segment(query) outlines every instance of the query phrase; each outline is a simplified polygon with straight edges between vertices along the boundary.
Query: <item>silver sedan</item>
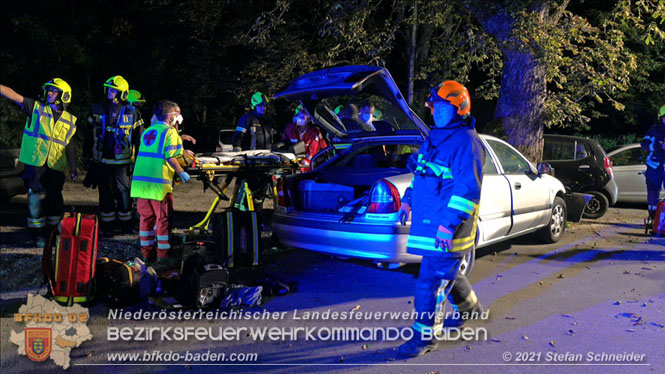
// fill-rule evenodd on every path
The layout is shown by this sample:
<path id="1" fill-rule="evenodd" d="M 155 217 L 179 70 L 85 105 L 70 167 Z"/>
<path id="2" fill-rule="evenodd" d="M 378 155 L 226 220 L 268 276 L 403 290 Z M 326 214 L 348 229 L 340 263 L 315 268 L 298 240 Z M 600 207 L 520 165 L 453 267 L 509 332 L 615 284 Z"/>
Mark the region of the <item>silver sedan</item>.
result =
<path id="1" fill-rule="evenodd" d="M 648 152 L 642 150 L 639 143 L 633 143 L 621 147 L 609 153 L 608 156 L 612 161 L 614 168 L 614 177 L 619 189 L 618 202 L 647 203 L 647 194 L 645 178 L 644 174 L 646 170 L 645 162 Z M 660 198 L 665 198 L 665 191 L 661 191 Z"/>

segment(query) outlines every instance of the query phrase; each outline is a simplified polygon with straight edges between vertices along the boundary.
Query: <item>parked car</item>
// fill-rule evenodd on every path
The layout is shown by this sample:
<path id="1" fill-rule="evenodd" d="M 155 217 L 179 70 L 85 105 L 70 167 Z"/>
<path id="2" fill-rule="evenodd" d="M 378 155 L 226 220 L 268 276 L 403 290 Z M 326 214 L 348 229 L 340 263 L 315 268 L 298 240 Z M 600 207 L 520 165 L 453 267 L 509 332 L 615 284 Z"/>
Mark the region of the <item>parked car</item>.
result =
<path id="1" fill-rule="evenodd" d="M 218 135 L 218 142 L 216 148 L 216 152 L 232 152 L 233 150 L 232 139 L 236 129 L 220 129 Z"/>
<path id="2" fill-rule="evenodd" d="M 281 242 L 290 246 L 345 257 L 363 258 L 386 263 L 420 262 L 421 257 L 405 253 L 410 224 L 403 226 L 397 221 L 400 199 L 413 178 L 406 167 L 407 160 L 419 147 L 430 129 L 408 106 L 388 71 L 379 67 L 349 66 L 312 72 L 296 79 L 285 89 L 274 96 L 301 102 L 312 115 L 316 123 L 328 132 L 334 141 L 350 145 L 341 151 L 331 146 L 313 158 L 313 172 L 284 177 L 279 180 L 276 207 L 272 220 L 274 233 Z M 477 246 L 481 247 L 535 231 L 542 241 L 551 243 L 559 240 L 564 234 L 567 216 L 564 185 L 545 172 L 550 165 L 539 164 L 538 169 L 508 143 L 494 137 L 481 134 L 481 139 L 487 150 L 480 204 Z M 335 107 L 370 98 L 384 114 L 384 121 L 373 123 L 378 131 L 348 131 L 343 120 L 333 113 Z M 461 270 L 469 274 L 475 253 L 468 253 Z"/>
<path id="3" fill-rule="evenodd" d="M 608 156 L 612 161 L 615 179 L 618 186 L 618 201 L 622 202 L 647 203 L 647 194 L 645 178 L 644 174 L 646 170 L 646 166 L 645 162 L 648 152 L 642 150 L 639 143 L 635 143 L 622 146 L 610 152 Z M 665 198 L 665 191 L 661 191 L 660 198 Z"/>
<path id="4" fill-rule="evenodd" d="M 612 162 L 601 146 L 596 140 L 574 136 L 544 134 L 543 161 L 549 163 L 554 169 L 554 176 L 560 180 L 569 191 L 586 193 L 593 196 L 585 208 L 584 217 L 595 219 L 602 217 L 607 211 L 609 207 L 617 202 L 618 194 L 618 188 L 614 176 Z"/>
<path id="5" fill-rule="evenodd" d="M 21 194 L 26 192 L 24 182 L 22 176 L 24 169 L 24 164 L 18 161 L 19 158 L 20 148 L 0 147 L 0 200 L 7 200 L 16 195 Z"/>

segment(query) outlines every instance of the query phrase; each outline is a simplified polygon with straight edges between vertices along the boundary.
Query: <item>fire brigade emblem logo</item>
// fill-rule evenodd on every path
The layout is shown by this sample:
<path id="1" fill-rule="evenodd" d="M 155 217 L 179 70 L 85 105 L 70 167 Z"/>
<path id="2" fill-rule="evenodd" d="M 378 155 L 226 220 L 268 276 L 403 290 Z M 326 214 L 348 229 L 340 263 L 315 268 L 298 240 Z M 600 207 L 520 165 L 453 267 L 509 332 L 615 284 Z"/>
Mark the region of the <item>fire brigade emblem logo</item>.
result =
<path id="1" fill-rule="evenodd" d="M 143 135 L 143 142 L 146 146 L 150 146 L 155 142 L 157 135 L 157 130 L 153 129 L 148 131 Z"/>
<path id="2" fill-rule="evenodd" d="M 32 361 L 43 361 L 48 358 L 51 352 L 52 344 L 52 328 L 25 328 L 25 348 L 26 354 Z"/>

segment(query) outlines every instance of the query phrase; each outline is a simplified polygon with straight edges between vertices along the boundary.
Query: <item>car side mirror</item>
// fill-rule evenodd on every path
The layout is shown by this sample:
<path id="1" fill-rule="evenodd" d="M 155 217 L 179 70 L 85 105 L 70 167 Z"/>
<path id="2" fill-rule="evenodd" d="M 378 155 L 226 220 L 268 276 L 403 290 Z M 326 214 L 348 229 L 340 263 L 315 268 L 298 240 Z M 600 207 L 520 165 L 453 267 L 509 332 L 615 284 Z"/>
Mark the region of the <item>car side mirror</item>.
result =
<path id="1" fill-rule="evenodd" d="M 546 174 L 549 175 L 554 176 L 554 170 L 550 164 L 546 162 L 542 162 L 537 164 L 537 167 L 538 175 Z"/>

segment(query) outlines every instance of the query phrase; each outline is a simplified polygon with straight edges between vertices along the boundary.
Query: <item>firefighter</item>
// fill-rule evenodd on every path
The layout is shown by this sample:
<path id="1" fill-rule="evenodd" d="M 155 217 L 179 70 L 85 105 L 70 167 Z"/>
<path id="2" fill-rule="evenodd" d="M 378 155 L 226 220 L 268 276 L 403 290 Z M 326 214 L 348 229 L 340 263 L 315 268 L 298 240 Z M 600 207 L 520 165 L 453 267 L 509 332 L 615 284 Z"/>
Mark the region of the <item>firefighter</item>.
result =
<path id="1" fill-rule="evenodd" d="M 137 155 L 141 137 L 144 127 L 144 123 L 141 111 L 146 103 L 145 97 L 137 90 L 130 89 L 128 95 L 127 102 L 134 108 L 135 118 L 136 118 L 135 122 L 140 122 L 141 125 L 137 127 L 132 137 L 134 154 L 132 160 L 135 160 Z"/>
<path id="2" fill-rule="evenodd" d="M 232 138 L 233 152 L 260 149 L 271 149 L 275 133 L 270 123 L 265 121 L 265 115 L 268 103 L 268 99 L 262 92 L 257 92 L 252 95 L 250 102 L 250 110 L 240 117 L 234 134 Z M 269 189 L 268 185 L 264 189 L 257 190 L 259 183 L 256 178 L 250 177 L 248 181 L 250 187 L 254 192 L 255 206 L 260 210 L 264 199 Z M 230 173 L 225 179 L 221 187 L 222 192 L 225 194 L 235 177 Z"/>
<path id="3" fill-rule="evenodd" d="M 266 122 L 264 118 L 267 109 L 268 99 L 262 92 L 257 92 L 251 97 L 250 104 L 250 111 L 244 114 L 239 120 L 234 134 L 232 139 L 233 151 L 261 149 L 270 149 L 272 144 L 274 134 L 272 127 Z"/>
<path id="4" fill-rule="evenodd" d="M 28 191 L 28 226 L 40 232 L 35 235 L 37 247 L 43 247 L 46 238 L 61 220 L 64 211 L 62 191 L 65 180 L 65 170 L 68 164 L 72 180 L 77 178 L 73 145 L 70 143 L 76 131 L 75 125 L 77 118 L 68 112 L 66 107 L 71 101 L 72 94 L 70 85 L 61 78 L 55 78 L 42 85 L 43 95 L 39 101 L 22 96 L 9 87 L 0 84 L 0 95 L 16 103 L 28 118 L 24 129 L 19 160 L 25 164 L 24 178 Z"/>
<path id="5" fill-rule="evenodd" d="M 148 266 L 153 265 L 147 270 L 153 275 L 175 266 L 178 261 L 169 255 L 170 246 L 169 241 L 169 221 L 173 205 L 172 190 L 172 182 L 175 172 L 179 175 L 181 180 L 186 183 L 190 178 L 189 174 L 182 168 L 177 158 L 183 154 L 182 141 L 175 128 L 176 117 L 180 115 L 179 105 L 171 101 L 161 100 L 155 106 L 156 122 L 144 131 L 142 136 L 138 155 L 132 178 L 131 193 L 131 198 L 137 198 L 137 206 L 140 217 L 140 227 L 139 237 L 141 245 L 142 259 Z"/>
<path id="6" fill-rule="evenodd" d="M 296 108 L 292 122 L 286 125 L 282 140 L 284 142 L 292 144 L 302 141 L 305 143 L 305 156 L 308 161 L 312 159 L 318 152 L 327 147 L 327 144 L 319 128 L 312 124 L 311 117 L 301 105 Z"/>
<path id="7" fill-rule="evenodd" d="M 437 339 L 432 337 L 436 329 L 434 312 L 443 312 L 447 296 L 463 317 L 456 321 L 458 326 L 474 312 L 481 312 L 481 307 L 467 279 L 459 271 L 463 256 L 473 249 L 475 242 L 478 207 L 480 197 L 485 150 L 475 130 L 475 120 L 470 114 L 470 95 L 464 86 L 454 81 L 446 81 L 431 90 L 426 103 L 433 115 L 435 126 L 419 150 L 409 161 L 409 168 L 414 175 L 411 185 L 405 192 L 399 214 L 402 223 L 412 210 L 410 235 L 407 244 L 407 252 L 422 256 L 419 277 L 416 284 L 414 307 L 418 315 L 413 325 L 413 338 L 401 345 L 398 350 L 403 355 L 412 357 L 419 356 L 435 349 Z"/>
<path id="8" fill-rule="evenodd" d="M 135 107 L 142 107 L 146 102 L 146 101 L 143 95 L 137 90 L 130 89 L 128 93 L 128 97 L 127 100 L 129 104 Z"/>
<path id="9" fill-rule="evenodd" d="M 105 103 L 93 105 L 89 121 L 91 125 L 88 130 L 83 155 L 88 163 L 88 171 L 94 170 L 99 190 L 99 204 L 100 228 L 105 235 L 110 235 L 116 227 L 127 233 L 134 232 L 131 209 L 130 188 L 131 167 L 133 162 L 135 139 L 139 137 L 140 128 L 143 123 L 134 106 L 129 103 L 129 83 L 121 76 L 117 75 L 108 79 L 103 85 L 106 98 Z M 116 219 L 121 225 L 116 225 Z"/>
<path id="10" fill-rule="evenodd" d="M 647 190 L 648 214 L 648 220 L 647 224 L 651 223 L 655 217 L 661 189 L 664 183 L 665 151 L 665 104 L 658 110 L 658 122 L 651 126 L 641 142 L 641 148 L 649 153 L 646 159 L 646 164 L 647 168 L 645 175 Z"/>

